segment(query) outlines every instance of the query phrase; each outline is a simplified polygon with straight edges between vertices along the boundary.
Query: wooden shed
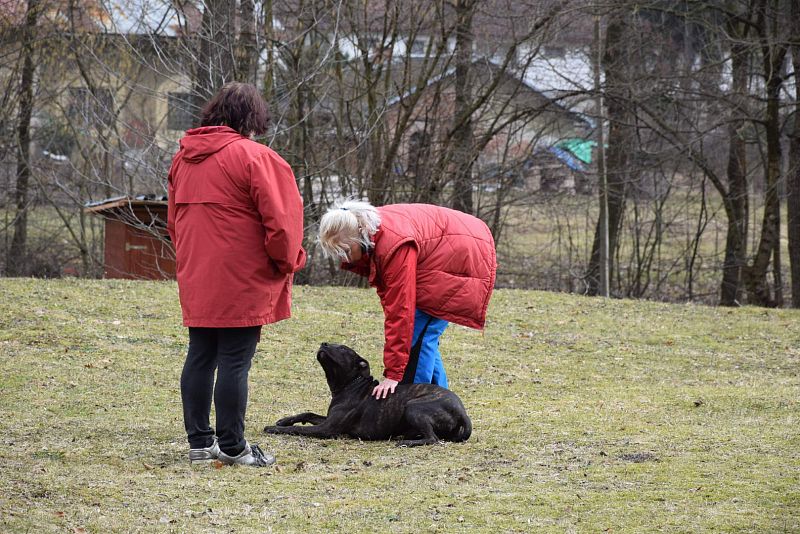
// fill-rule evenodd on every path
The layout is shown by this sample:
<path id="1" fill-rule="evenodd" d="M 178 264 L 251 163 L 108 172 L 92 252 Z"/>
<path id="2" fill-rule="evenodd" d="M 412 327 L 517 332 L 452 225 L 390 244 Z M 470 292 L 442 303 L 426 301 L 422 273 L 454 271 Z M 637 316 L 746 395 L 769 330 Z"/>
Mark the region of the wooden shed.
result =
<path id="1" fill-rule="evenodd" d="M 85 211 L 101 216 L 105 219 L 104 262 L 104 278 L 141 279 L 175 279 L 175 254 L 166 229 L 167 213 L 167 202 L 165 198 L 157 198 L 153 196 L 142 196 L 137 198 L 117 197 L 85 205 Z"/>

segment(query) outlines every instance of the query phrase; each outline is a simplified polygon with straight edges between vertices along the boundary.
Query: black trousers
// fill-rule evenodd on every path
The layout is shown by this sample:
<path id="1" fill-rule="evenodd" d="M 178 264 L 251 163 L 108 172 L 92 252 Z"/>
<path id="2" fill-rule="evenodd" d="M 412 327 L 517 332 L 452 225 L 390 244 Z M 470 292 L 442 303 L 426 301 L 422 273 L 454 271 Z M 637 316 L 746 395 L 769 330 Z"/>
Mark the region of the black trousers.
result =
<path id="1" fill-rule="evenodd" d="M 238 328 L 189 328 L 189 347 L 181 378 L 181 392 L 185 427 L 190 448 L 202 448 L 212 445 L 215 432 L 209 423 L 212 396 L 216 413 L 216 432 L 221 450 L 230 455 L 238 455 L 245 448 L 244 423 L 248 394 L 248 376 L 256 346 L 260 338 L 261 326 Z M 215 384 L 214 378 L 215 370 L 217 375 Z"/>

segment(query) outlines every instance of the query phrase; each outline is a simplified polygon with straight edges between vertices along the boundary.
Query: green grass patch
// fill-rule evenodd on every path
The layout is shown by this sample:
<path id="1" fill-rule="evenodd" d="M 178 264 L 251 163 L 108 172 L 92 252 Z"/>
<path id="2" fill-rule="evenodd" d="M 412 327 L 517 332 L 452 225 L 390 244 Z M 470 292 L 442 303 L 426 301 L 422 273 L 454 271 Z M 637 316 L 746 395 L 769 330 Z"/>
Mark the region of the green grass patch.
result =
<path id="1" fill-rule="evenodd" d="M 330 441 L 262 435 L 261 428 L 283 416 L 307 410 L 325 413 L 329 395 L 314 353 L 321 341 L 347 343 L 369 359 L 379 374 L 383 317 L 376 295 L 365 289 L 296 287 L 294 319 L 265 327 L 252 371 L 246 436 L 279 457 L 276 469 L 189 467 L 182 421 L 179 378 L 187 342 L 174 283 L 152 282 L 4 279 L 0 286 L 0 532 L 84 532 L 463 532 L 771 532 L 800 531 L 800 405 L 800 313 L 791 310 L 733 309 L 586 298 L 530 291 L 499 290 L 492 299 L 485 333 L 451 325 L 441 341 L 452 389 L 460 395 L 473 420 L 474 434 L 466 443 L 400 450 L 389 442 Z"/>

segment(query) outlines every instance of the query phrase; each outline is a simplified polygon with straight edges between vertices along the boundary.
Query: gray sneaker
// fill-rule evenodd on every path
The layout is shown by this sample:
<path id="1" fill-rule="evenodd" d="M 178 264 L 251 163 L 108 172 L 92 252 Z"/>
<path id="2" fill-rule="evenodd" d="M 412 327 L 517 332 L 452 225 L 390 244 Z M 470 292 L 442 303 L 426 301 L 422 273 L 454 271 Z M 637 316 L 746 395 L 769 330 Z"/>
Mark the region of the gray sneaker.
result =
<path id="1" fill-rule="evenodd" d="M 219 450 L 217 458 L 221 463 L 228 465 L 243 465 L 255 467 L 265 467 L 275 463 L 275 457 L 269 454 L 265 454 L 258 445 L 251 445 L 246 443 L 244 450 L 236 456 L 230 456 Z"/>
<path id="2" fill-rule="evenodd" d="M 190 463 L 198 463 L 211 461 L 217 459 L 221 452 L 218 444 L 218 440 L 216 436 L 214 436 L 212 445 L 204 448 L 190 449 L 189 454 L 189 459 Z"/>

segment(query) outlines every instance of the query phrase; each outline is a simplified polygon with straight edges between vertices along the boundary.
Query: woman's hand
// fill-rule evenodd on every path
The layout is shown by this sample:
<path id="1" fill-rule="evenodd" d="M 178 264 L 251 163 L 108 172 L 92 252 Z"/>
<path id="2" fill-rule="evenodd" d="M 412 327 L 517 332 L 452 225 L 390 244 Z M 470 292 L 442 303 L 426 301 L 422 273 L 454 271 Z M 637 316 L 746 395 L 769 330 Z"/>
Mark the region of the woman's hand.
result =
<path id="1" fill-rule="evenodd" d="M 388 395 L 394 392 L 399 382 L 388 378 L 384 378 L 373 390 L 372 394 L 376 399 L 380 399 L 388 397 Z"/>

